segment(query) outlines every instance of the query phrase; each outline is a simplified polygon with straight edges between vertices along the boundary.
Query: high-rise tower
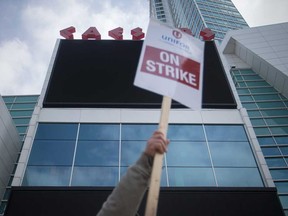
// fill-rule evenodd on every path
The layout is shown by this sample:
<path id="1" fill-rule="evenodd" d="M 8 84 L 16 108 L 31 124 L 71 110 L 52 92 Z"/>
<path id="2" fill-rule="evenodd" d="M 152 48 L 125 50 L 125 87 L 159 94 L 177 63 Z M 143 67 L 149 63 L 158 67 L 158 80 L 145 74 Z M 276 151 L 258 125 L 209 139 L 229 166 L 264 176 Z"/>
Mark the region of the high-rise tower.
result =
<path id="1" fill-rule="evenodd" d="M 248 25 L 239 12 L 231 0 L 163 0 L 151 0 L 150 5 L 150 16 L 168 24 L 176 27 L 189 28 L 196 37 L 200 37 L 200 31 L 204 28 L 208 27 L 215 32 L 215 39 L 221 41 L 222 41 L 227 31 L 230 30 L 242 29 L 243 28 L 248 27 Z"/>

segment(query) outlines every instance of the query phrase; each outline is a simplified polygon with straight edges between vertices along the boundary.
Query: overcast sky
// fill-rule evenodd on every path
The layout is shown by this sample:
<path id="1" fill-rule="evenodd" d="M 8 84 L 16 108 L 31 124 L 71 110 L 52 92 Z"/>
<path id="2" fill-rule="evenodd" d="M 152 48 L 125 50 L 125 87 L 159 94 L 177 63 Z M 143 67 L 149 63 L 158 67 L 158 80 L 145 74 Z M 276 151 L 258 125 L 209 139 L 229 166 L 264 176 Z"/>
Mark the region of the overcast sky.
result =
<path id="1" fill-rule="evenodd" d="M 124 28 L 124 39 L 130 39 L 130 30 L 136 27 L 141 27 L 146 33 L 149 17 L 149 0 L 0 0 L 0 95 L 25 94 L 40 94 L 43 83 L 48 67 L 55 43 L 58 38 L 62 38 L 59 33 L 60 30 L 72 26 L 76 27 L 75 39 L 80 39 L 82 33 L 90 27 L 95 26 L 101 34 L 103 39 L 108 39 L 108 31 L 120 26 Z M 248 24 L 252 27 L 284 22 L 288 22 L 288 0 L 232 0 Z"/>

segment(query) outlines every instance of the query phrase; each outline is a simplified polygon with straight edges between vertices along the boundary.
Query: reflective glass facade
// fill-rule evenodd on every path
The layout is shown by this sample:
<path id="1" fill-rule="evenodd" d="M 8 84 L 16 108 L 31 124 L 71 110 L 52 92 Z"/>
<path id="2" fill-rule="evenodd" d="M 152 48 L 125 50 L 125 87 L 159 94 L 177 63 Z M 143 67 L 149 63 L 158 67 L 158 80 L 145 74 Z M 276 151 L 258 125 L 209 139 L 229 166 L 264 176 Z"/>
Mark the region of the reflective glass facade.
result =
<path id="1" fill-rule="evenodd" d="M 242 104 L 247 110 L 248 113 L 255 132 L 273 179 L 278 190 L 279 197 L 283 207 L 288 214 L 288 136 L 288 99 L 279 93 L 262 78 L 253 71 L 249 69 L 242 69 L 240 70 L 232 70 L 231 74 Z"/>
<path id="2" fill-rule="evenodd" d="M 17 129 L 19 133 L 20 137 L 21 140 L 24 141 L 28 126 L 34 109 L 37 103 L 39 95 L 21 95 L 19 96 L 2 96 L 5 103 L 11 115 Z"/>
<path id="3" fill-rule="evenodd" d="M 227 31 L 230 30 L 240 29 L 248 26 L 247 24 L 237 9 L 234 5 L 231 0 L 161 0 L 164 2 L 168 2 L 170 10 L 162 13 L 170 13 L 173 20 L 174 26 L 180 28 L 189 28 L 196 37 L 200 38 L 200 31 L 204 28 L 208 27 L 215 32 L 215 39 L 221 41 L 222 41 Z M 152 12 L 151 16 L 156 18 L 162 21 L 156 14 Z M 156 5 L 156 1 L 151 1 L 151 6 Z"/>
<path id="4" fill-rule="evenodd" d="M 12 95 L 14 96 L 2 96 L 3 99 L 11 115 L 20 137 L 20 139 L 23 143 L 26 135 L 30 120 L 32 116 L 33 111 L 37 103 L 39 95 L 22 95 L 16 96 Z M 15 168 L 11 174 L 11 178 L 7 186 L 0 208 L 0 214 L 3 213 L 6 207 L 10 194 L 11 186 L 14 174 L 16 170 L 16 166 L 15 164 Z"/>
<path id="5" fill-rule="evenodd" d="M 22 186 L 115 186 L 128 167 L 135 162 L 145 147 L 146 141 L 157 127 L 157 124 L 98 124 L 76 123 L 69 124 L 59 123 L 39 123 Z M 214 186 L 257 187 L 263 187 L 263 182 L 243 126 L 239 125 L 204 125 L 182 124 L 170 124 L 168 136 L 171 141 L 168 152 L 165 157 L 161 181 L 161 186 L 166 187 Z"/>

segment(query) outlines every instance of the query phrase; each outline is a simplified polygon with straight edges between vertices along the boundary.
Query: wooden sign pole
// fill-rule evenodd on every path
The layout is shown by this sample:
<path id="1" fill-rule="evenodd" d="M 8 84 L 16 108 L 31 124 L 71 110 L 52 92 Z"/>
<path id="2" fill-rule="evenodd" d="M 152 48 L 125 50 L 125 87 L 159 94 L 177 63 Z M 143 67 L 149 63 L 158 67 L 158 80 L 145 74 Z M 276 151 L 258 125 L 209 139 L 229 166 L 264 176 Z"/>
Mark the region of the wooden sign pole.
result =
<path id="1" fill-rule="evenodd" d="M 162 169 L 163 159 L 163 154 L 156 153 L 154 157 L 154 159 L 151 177 L 149 190 L 147 200 L 145 214 L 145 216 L 156 216 L 158 203 L 160 187 Z M 164 96 L 163 98 L 161 112 L 160 121 L 158 126 L 158 130 L 162 132 L 166 138 L 168 127 L 169 114 L 171 106 L 171 98 L 169 97 Z"/>

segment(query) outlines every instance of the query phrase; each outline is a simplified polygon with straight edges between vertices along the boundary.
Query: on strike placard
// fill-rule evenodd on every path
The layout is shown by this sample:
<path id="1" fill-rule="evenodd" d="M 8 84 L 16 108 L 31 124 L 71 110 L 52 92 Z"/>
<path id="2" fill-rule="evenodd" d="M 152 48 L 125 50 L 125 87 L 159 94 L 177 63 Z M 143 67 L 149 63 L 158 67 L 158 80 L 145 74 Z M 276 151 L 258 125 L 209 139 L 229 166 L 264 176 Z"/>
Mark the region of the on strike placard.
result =
<path id="1" fill-rule="evenodd" d="M 143 45 L 134 84 L 139 87 L 149 90 L 162 95 L 168 96 L 181 103 L 193 109 L 201 109 L 202 101 L 203 54 L 204 50 L 204 43 L 198 39 L 177 29 L 170 27 L 156 21 L 151 20 L 147 31 L 147 35 Z"/>

